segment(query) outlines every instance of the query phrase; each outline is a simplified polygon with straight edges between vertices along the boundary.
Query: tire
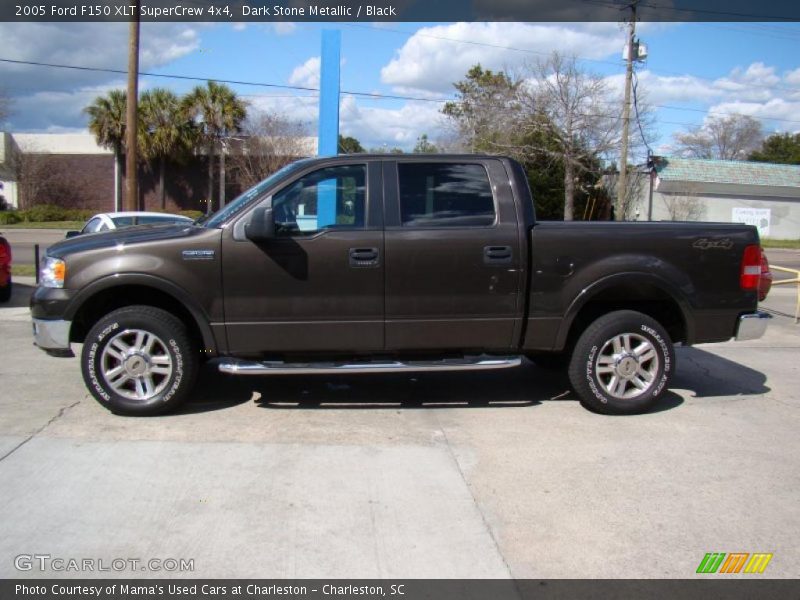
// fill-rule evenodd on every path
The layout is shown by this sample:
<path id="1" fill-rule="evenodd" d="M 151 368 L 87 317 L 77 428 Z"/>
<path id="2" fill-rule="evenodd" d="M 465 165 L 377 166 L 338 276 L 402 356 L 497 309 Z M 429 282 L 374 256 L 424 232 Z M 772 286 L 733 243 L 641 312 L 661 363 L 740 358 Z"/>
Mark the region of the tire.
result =
<path id="1" fill-rule="evenodd" d="M 1 288 L 0 289 L 0 302 L 6 302 L 10 300 L 12 293 L 12 281 L 10 277 L 9 278 L 7 285 Z"/>
<path id="2" fill-rule="evenodd" d="M 192 388 L 197 375 L 198 353 L 183 322 L 164 310 L 148 306 L 130 306 L 113 311 L 98 321 L 87 334 L 81 356 L 81 366 L 85 384 L 97 401 L 115 414 L 141 416 L 161 414 L 174 409 L 185 400 Z"/>
<path id="3" fill-rule="evenodd" d="M 569 369 L 569 377 L 573 387 L 584 406 L 594 411 L 607 414 L 634 414 L 648 411 L 667 390 L 675 368 L 674 348 L 668 334 L 659 323 L 647 315 L 633 311 L 626 310 L 613 312 L 600 317 L 589 326 L 579 338 L 572 356 Z"/>

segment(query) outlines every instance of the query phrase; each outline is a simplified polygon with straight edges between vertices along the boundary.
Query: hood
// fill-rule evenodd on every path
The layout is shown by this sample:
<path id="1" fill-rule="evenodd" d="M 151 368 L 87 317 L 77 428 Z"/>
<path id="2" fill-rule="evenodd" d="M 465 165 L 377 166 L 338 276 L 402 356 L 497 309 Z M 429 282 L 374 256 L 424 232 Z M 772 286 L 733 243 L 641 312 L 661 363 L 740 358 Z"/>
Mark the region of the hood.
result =
<path id="1" fill-rule="evenodd" d="M 48 248 L 47 255 L 60 258 L 75 253 L 106 248 L 115 247 L 121 244 L 127 245 L 183 238 L 189 238 L 208 230 L 202 227 L 188 223 L 184 224 L 159 224 L 134 226 L 105 232 L 81 235 L 58 242 Z"/>

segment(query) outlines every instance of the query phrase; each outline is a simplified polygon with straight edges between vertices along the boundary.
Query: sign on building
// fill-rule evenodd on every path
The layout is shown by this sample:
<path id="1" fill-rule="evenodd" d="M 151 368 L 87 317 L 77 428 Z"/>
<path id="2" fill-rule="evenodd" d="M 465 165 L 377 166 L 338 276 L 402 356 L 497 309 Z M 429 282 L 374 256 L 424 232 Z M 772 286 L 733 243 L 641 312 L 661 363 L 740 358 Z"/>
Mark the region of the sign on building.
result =
<path id="1" fill-rule="evenodd" d="M 730 221 L 756 226 L 760 237 L 768 237 L 770 232 L 771 209 L 763 208 L 736 207 L 732 209 L 732 217 Z"/>

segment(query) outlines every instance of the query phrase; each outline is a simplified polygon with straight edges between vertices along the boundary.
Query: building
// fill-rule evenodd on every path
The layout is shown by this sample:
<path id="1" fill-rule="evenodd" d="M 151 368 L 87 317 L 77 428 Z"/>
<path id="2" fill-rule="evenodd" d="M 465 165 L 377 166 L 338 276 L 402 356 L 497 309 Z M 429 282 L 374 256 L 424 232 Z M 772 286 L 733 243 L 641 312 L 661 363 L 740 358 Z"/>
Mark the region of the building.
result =
<path id="1" fill-rule="evenodd" d="M 0 133 L 0 182 L 2 186 L 0 192 L 11 207 L 23 209 L 36 204 L 54 204 L 70 208 L 91 209 L 100 212 L 114 211 L 115 207 L 115 160 L 111 151 L 98 145 L 91 133 Z M 165 202 L 163 207 L 158 192 L 158 173 L 156 167 L 142 163 L 139 168 L 139 208 L 146 210 L 163 209 L 170 211 L 189 210 L 205 211 L 208 192 L 208 168 L 206 155 L 198 153 L 183 161 L 166 163 Z M 316 137 L 300 138 L 290 147 L 299 148 L 302 156 L 311 156 L 316 150 Z M 226 198 L 231 199 L 242 190 L 233 175 L 226 178 Z M 240 154 L 244 138 L 239 138 L 226 145 L 227 155 Z M 218 207 L 218 182 L 215 178 L 213 207 Z M 123 188 L 125 175 L 120 173 Z M 288 147 L 277 143 L 274 147 Z"/>
<path id="2" fill-rule="evenodd" d="M 654 157 L 655 175 L 653 181 L 652 220 L 682 220 L 716 222 L 741 222 L 757 226 L 761 236 L 776 239 L 800 239 L 800 166 L 753 162 Z M 640 214 L 649 215 L 648 197 L 646 192 L 641 202 Z"/>

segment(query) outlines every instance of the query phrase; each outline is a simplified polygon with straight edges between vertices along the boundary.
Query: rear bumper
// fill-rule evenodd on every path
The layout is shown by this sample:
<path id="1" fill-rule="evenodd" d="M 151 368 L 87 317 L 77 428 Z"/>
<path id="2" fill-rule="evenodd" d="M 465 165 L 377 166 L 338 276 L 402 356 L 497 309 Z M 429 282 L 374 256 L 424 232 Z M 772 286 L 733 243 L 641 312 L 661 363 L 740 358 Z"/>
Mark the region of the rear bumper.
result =
<path id="1" fill-rule="evenodd" d="M 34 340 L 34 344 L 52 356 L 74 356 L 71 350 L 69 339 L 70 328 L 71 322 L 64 320 L 46 320 L 33 318 L 32 322 Z"/>
<path id="2" fill-rule="evenodd" d="M 768 313 L 762 312 L 755 312 L 741 315 L 738 320 L 735 338 L 738 341 L 742 341 L 758 339 L 762 337 L 766 330 L 768 322 L 772 317 Z"/>

